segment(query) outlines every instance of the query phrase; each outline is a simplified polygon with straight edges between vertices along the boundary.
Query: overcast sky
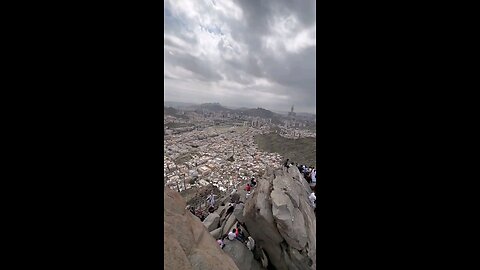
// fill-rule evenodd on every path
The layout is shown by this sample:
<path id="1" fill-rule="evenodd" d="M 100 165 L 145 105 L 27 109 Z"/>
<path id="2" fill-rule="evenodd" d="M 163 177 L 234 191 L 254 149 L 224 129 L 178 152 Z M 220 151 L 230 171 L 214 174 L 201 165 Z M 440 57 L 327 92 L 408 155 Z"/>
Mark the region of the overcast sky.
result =
<path id="1" fill-rule="evenodd" d="M 197 103 L 216 102 L 229 106 L 258 107 L 279 111 L 289 111 L 291 106 L 295 104 L 295 111 L 315 113 L 316 107 L 316 27 L 315 0 L 268 0 L 164 0 L 164 97 L 166 101 L 177 101 Z"/>

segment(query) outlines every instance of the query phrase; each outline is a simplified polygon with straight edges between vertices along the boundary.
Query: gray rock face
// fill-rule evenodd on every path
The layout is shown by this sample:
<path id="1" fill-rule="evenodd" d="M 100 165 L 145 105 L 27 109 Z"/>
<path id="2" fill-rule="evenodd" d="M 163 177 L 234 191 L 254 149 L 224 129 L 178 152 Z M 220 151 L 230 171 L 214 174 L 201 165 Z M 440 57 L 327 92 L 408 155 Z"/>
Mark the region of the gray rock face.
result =
<path id="1" fill-rule="evenodd" d="M 209 232 L 214 230 L 219 227 L 220 216 L 217 213 L 213 212 L 215 213 L 210 213 L 205 219 L 203 222 L 204 226 L 206 227 Z"/>
<path id="2" fill-rule="evenodd" d="M 238 203 L 238 202 L 240 199 L 240 194 L 236 192 L 237 193 L 232 194 L 231 197 L 230 202 L 234 203 Z"/>
<path id="3" fill-rule="evenodd" d="M 245 221 L 243 213 L 244 208 L 244 204 L 237 204 L 234 209 L 233 214 L 237 220 L 238 220 L 242 223 L 246 222 Z"/>
<path id="4" fill-rule="evenodd" d="M 224 227 L 223 234 L 225 234 L 232 230 L 234 228 L 236 221 L 236 219 L 234 215 L 232 213 L 225 222 Z"/>
<path id="5" fill-rule="evenodd" d="M 183 198 L 177 192 L 167 188 L 164 192 L 164 269 L 180 269 L 191 270 L 195 269 L 202 270 L 222 269 L 239 270 L 232 258 L 222 251 L 212 236 L 207 231 L 204 225 L 187 210 L 185 210 L 186 204 Z"/>
<path id="6" fill-rule="evenodd" d="M 244 244 L 237 240 L 229 241 L 231 240 L 225 240 L 225 246 L 223 250 L 231 257 L 236 264 L 240 270 L 259 270 L 263 269 L 262 265 L 258 261 L 254 259 L 254 255 Z"/>
<path id="7" fill-rule="evenodd" d="M 316 231 L 316 221 L 313 209 L 309 204 L 308 197 L 310 193 L 310 188 L 298 171 L 291 169 L 288 174 L 284 170 L 267 171 L 266 178 L 259 181 L 253 196 L 246 203 L 243 214 L 247 228 L 251 236 L 255 239 L 257 246 L 263 249 L 268 257 L 270 263 L 277 269 L 315 269 L 316 265 Z"/>

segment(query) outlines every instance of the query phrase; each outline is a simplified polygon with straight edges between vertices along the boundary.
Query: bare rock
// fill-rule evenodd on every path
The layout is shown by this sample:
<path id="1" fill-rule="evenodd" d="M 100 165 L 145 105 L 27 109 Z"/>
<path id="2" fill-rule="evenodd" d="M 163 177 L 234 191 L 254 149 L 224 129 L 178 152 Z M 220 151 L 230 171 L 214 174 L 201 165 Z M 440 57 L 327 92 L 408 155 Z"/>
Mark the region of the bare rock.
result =
<path id="1" fill-rule="evenodd" d="M 243 214 L 244 208 L 244 204 L 237 204 L 234 209 L 233 214 L 236 218 L 236 219 L 242 223 L 246 222 Z"/>
<path id="2" fill-rule="evenodd" d="M 232 258 L 223 252 L 218 245 L 215 240 L 208 232 L 204 225 L 189 212 L 185 210 L 186 203 L 179 193 L 167 188 L 164 192 L 164 269 L 203 269 L 207 270 L 218 269 L 224 269 L 237 270 L 238 268 Z"/>
<path id="3" fill-rule="evenodd" d="M 237 240 L 229 241 L 231 240 L 225 240 L 225 245 L 224 250 L 233 260 L 236 264 L 240 270 L 259 270 L 264 269 L 260 263 L 255 259 L 253 254 L 244 244 Z"/>
<path id="4" fill-rule="evenodd" d="M 214 239 L 218 239 L 221 238 L 222 235 L 221 234 L 222 227 L 220 227 L 211 231 L 210 232 L 210 233 Z"/>
<path id="5" fill-rule="evenodd" d="M 210 213 L 205 219 L 203 222 L 203 223 L 209 232 L 219 227 L 220 216 L 217 213 L 213 212 L 215 213 Z"/>
<path id="6" fill-rule="evenodd" d="M 250 234 L 255 240 L 257 244 L 265 252 L 269 262 L 277 269 L 313 269 L 316 265 L 316 231 L 316 221 L 313 209 L 309 204 L 308 197 L 310 190 L 308 184 L 298 170 L 289 170 L 288 174 L 285 170 L 268 170 L 264 178 L 259 181 L 254 194 L 246 203 L 244 211 L 245 224 Z"/>

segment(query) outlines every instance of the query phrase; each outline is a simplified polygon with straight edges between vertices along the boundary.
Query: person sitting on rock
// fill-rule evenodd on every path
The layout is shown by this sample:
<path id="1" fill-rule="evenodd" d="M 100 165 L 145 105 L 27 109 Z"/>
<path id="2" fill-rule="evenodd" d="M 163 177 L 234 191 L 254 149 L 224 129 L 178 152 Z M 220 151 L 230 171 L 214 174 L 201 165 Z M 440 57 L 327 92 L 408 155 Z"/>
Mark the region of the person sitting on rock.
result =
<path id="1" fill-rule="evenodd" d="M 251 251 L 253 251 L 255 246 L 255 242 L 251 236 L 249 236 L 246 244 L 247 248 Z"/>
<path id="2" fill-rule="evenodd" d="M 236 235 L 235 233 L 235 229 L 232 230 L 232 231 L 228 233 L 228 236 L 229 240 L 233 241 L 235 239 Z"/>
<path id="3" fill-rule="evenodd" d="M 235 233 L 235 238 L 238 240 L 243 243 L 245 242 L 245 238 L 244 234 L 239 227 L 236 228 L 234 229 Z M 237 225 L 238 226 L 238 222 Z"/>
<path id="4" fill-rule="evenodd" d="M 223 249 L 225 245 L 222 239 L 220 237 L 217 241 L 217 242 L 219 245 L 221 249 Z"/>
<path id="5" fill-rule="evenodd" d="M 251 188 L 250 184 L 247 183 L 246 187 L 245 188 L 246 191 L 249 192 L 250 192 Z"/>

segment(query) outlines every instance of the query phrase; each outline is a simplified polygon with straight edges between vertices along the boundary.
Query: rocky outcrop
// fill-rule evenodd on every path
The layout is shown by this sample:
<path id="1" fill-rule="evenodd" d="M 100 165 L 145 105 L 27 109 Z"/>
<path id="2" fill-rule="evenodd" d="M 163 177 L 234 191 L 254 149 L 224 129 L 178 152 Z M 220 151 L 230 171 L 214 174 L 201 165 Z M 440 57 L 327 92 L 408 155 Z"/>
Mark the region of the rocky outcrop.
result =
<path id="1" fill-rule="evenodd" d="M 220 227 L 215 229 L 211 231 L 210 232 L 210 233 L 214 239 L 218 239 L 221 238 L 222 235 L 221 234 L 222 227 Z"/>
<path id="2" fill-rule="evenodd" d="M 237 204 L 234 209 L 233 214 L 237 220 L 244 224 L 245 220 L 243 213 L 244 208 L 244 204 Z"/>
<path id="3" fill-rule="evenodd" d="M 265 252 L 271 264 L 277 269 L 316 269 L 316 237 L 315 233 L 316 221 L 313 209 L 309 204 L 308 197 L 310 190 L 308 184 L 297 170 L 292 170 L 288 173 L 283 170 L 272 171 L 268 170 L 264 179 L 260 180 L 251 198 L 247 200 L 243 213 L 243 217 L 249 233 L 256 240 L 256 245 Z"/>
<path id="4" fill-rule="evenodd" d="M 231 198 L 230 194 L 218 200 L 224 200 L 224 205 L 219 207 L 204 220 L 203 224 L 189 212 L 185 210 L 185 204 L 176 191 L 168 190 L 165 193 L 165 211 L 165 259 L 164 268 L 169 269 L 252 269 L 277 269 L 281 270 L 294 269 L 302 270 L 307 269 L 316 269 L 316 237 L 315 233 L 316 221 L 313 209 L 309 202 L 310 187 L 298 170 L 290 169 L 288 173 L 283 170 L 269 171 L 259 181 L 249 197 L 245 197 L 246 192 L 240 187 L 236 194 L 245 203 L 235 204 L 233 209 L 228 210 L 230 206 L 228 202 Z M 246 244 L 237 240 L 229 241 L 227 237 L 222 251 L 214 240 L 224 236 L 232 230 L 238 222 L 246 237 L 251 236 L 255 241 L 255 247 L 250 251 Z"/>
<path id="5" fill-rule="evenodd" d="M 203 223 L 209 232 L 219 227 L 220 216 L 216 213 L 210 213 L 203 222 Z"/>
<path id="6" fill-rule="evenodd" d="M 224 250 L 234 261 L 240 270 L 259 270 L 264 269 L 261 264 L 261 263 L 254 259 L 254 255 L 244 244 L 237 240 L 229 241 L 231 240 L 225 240 L 225 245 Z"/>
<path id="7" fill-rule="evenodd" d="M 164 192 L 164 269 L 184 269 L 188 270 L 199 269 L 204 270 L 221 269 L 238 270 L 237 266 L 231 257 L 226 254 L 218 245 L 213 237 L 208 232 L 204 225 L 188 211 L 185 210 L 186 204 L 183 198 L 177 192 L 167 188 Z"/>

